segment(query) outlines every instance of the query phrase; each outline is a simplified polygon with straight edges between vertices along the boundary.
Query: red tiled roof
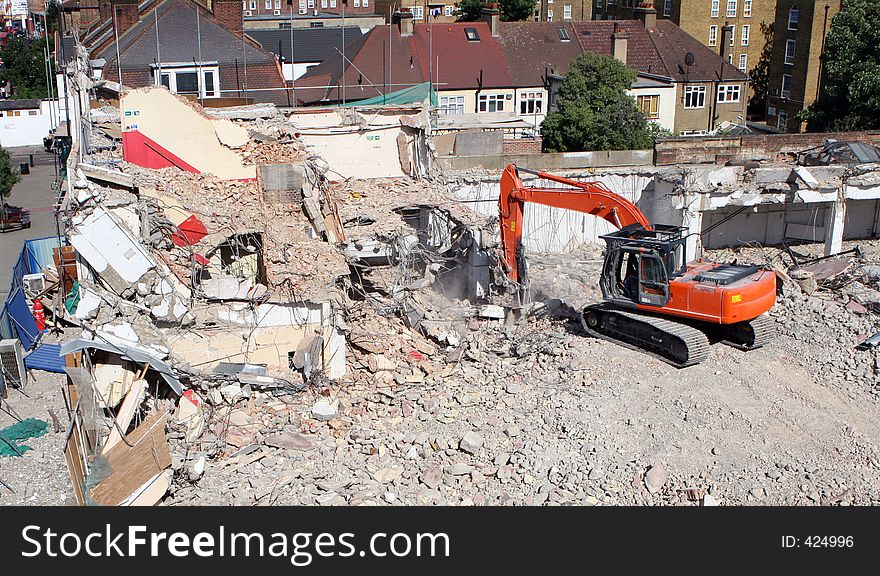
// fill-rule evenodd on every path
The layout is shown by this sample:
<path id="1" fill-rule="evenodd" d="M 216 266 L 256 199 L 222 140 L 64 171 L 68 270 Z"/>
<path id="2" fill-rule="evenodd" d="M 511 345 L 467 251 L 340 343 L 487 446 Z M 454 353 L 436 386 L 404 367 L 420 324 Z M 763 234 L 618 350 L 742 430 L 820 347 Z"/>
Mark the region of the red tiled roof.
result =
<path id="1" fill-rule="evenodd" d="M 420 24 L 414 25 L 414 34 L 410 42 L 417 57 L 423 77 L 427 80 L 430 76 L 429 72 L 433 70 L 434 79 L 437 80 L 437 62 L 439 57 L 439 90 L 474 89 L 479 87 L 482 78 L 482 88 L 493 88 L 512 87 L 514 83 L 497 38 L 492 37 L 488 24 L 484 22 L 450 23 Z M 479 37 L 478 41 L 468 41 L 465 28 L 473 28 Z M 429 65 L 433 55 L 433 66 Z"/>

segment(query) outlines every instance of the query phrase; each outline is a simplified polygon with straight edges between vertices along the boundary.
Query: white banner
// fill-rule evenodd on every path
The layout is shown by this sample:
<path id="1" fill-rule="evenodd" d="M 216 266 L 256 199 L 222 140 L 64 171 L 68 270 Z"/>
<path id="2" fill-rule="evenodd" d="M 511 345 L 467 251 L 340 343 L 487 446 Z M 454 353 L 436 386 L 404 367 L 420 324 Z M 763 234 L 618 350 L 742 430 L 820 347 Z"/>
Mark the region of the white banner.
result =
<path id="1" fill-rule="evenodd" d="M 10 5 L 8 16 L 27 16 L 29 12 L 29 7 L 28 0 L 11 0 Z"/>

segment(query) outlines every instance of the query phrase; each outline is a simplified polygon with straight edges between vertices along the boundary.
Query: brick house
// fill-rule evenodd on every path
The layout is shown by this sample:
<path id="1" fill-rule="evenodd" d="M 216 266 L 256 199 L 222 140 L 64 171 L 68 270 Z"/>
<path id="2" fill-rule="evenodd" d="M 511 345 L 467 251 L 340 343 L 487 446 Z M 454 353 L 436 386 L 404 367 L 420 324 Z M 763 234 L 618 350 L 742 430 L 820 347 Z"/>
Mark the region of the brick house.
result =
<path id="1" fill-rule="evenodd" d="M 288 96 L 280 65 L 276 57 L 244 33 L 242 4 L 240 0 L 213 0 L 211 11 L 195 0 L 148 0 L 139 4 L 137 0 L 100 0 L 101 13 L 107 16 L 93 25 L 82 39 L 93 60 L 104 61 L 101 71 L 102 77 L 114 81 L 122 80 L 123 85 L 134 88 L 162 83 L 173 92 L 201 99 L 228 97 L 245 98 L 258 102 L 272 102 L 282 105 L 288 104 Z M 118 37 L 118 54 L 113 22 L 114 12 Z"/>
<path id="2" fill-rule="evenodd" d="M 588 20 L 592 19 L 593 0 L 536 0 L 535 6 L 534 17 L 534 21 L 551 22 L 578 21 Z"/>
<path id="3" fill-rule="evenodd" d="M 803 109 L 810 106 L 818 97 L 822 82 L 821 56 L 825 45 L 825 38 L 830 30 L 832 18 L 841 10 L 841 0 L 779 0 L 776 9 L 774 43 L 768 81 L 767 124 L 784 132 L 801 132 L 801 125 L 796 116 Z"/>

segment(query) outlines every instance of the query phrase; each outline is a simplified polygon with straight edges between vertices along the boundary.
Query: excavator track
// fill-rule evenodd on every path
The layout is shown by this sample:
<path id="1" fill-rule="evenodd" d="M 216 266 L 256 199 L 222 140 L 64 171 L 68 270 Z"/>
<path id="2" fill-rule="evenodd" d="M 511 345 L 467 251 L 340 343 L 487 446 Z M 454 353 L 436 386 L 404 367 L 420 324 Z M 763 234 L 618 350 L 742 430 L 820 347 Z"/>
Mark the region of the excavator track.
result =
<path id="1" fill-rule="evenodd" d="M 714 331 L 721 343 L 738 349 L 747 351 L 762 347 L 774 337 L 776 332 L 775 325 L 772 319 L 766 315 L 762 315 L 754 319 L 734 324 L 714 327 Z"/>
<path id="2" fill-rule="evenodd" d="M 620 310 L 606 304 L 588 306 L 583 310 L 581 318 L 584 329 L 592 336 L 616 343 L 628 348 L 646 353 L 678 368 L 682 368 L 694 365 L 707 359 L 710 346 L 707 336 L 700 330 L 685 324 L 658 317 Z"/>

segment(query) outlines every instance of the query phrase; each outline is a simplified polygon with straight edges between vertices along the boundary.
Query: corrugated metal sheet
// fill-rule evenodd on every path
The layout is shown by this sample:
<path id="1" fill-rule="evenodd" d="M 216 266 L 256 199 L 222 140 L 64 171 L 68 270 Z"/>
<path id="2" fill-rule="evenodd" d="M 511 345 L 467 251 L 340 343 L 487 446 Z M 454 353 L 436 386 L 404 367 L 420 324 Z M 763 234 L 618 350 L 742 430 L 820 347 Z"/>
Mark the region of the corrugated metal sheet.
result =
<path id="1" fill-rule="evenodd" d="M 60 355 L 61 344 L 50 344 L 42 343 L 25 358 L 25 364 L 28 369 L 36 369 L 63 374 L 66 363 L 64 357 Z"/>
<path id="2" fill-rule="evenodd" d="M 36 273 L 47 267 L 54 268 L 53 250 L 61 245 L 57 237 L 54 237 L 26 240 L 24 248 L 28 255 L 30 271 L 27 273 Z"/>

